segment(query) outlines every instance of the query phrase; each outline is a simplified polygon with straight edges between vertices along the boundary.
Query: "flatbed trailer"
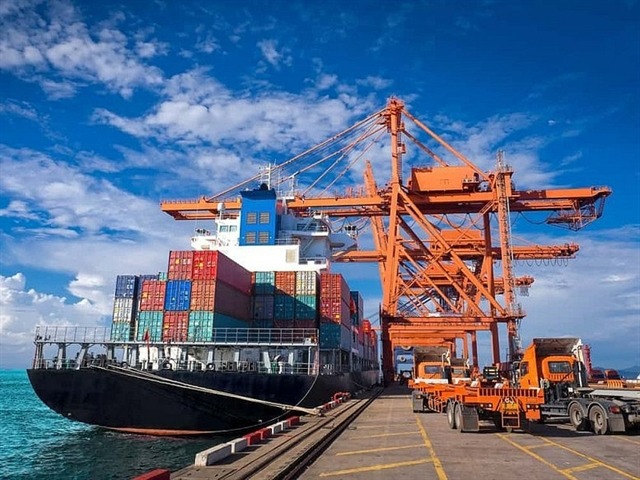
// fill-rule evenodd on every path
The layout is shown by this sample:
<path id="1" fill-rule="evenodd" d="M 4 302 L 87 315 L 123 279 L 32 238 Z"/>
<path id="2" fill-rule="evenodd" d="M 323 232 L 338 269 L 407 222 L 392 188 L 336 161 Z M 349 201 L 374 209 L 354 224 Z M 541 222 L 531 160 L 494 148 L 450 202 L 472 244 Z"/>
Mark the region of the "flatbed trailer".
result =
<path id="1" fill-rule="evenodd" d="M 480 430 L 480 421 L 492 421 L 499 430 L 523 429 L 528 421 L 539 421 L 541 417 L 540 409 L 544 402 L 544 394 L 542 390 L 537 388 L 522 388 L 502 387 L 498 384 L 491 386 L 473 386 L 466 384 L 414 384 L 412 394 L 413 412 L 433 411 L 447 414 L 447 421 L 450 428 L 465 432 L 476 432 Z"/>

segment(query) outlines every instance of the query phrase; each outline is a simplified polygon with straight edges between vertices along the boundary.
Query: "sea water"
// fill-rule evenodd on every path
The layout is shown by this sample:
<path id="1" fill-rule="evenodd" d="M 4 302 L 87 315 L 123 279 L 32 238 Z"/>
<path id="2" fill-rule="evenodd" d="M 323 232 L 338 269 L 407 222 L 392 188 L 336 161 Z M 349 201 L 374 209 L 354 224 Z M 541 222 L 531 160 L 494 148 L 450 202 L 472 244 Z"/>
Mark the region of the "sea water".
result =
<path id="1" fill-rule="evenodd" d="M 174 471 L 193 463 L 196 453 L 219 443 L 222 439 L 213 437 L 192 439 L 143 436 L 113 432 L 66 419 L 52 411 L 35 395 L 24 370 L 0 370 L 0 479 L 7 480 L 113 480 L 128 479 L 157 468 L 164 468 Z"/>

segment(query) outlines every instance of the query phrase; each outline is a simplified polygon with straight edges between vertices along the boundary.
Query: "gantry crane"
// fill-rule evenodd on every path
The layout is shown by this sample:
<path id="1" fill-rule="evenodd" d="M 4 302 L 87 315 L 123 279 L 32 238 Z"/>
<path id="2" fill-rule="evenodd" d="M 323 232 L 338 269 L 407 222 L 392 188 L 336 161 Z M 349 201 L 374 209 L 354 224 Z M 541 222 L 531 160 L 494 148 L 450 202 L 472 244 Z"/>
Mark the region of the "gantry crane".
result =
<path id="1" fill-rule="evenodd" d="M 321 212 L 334 219 L 342 219 L 344 228 L 351 232 L 361 219 L 366 221 L 373 236 L 373 249 L 342 252 L 332 260 L 343 262 L 378 262 L 382 288 L 380 315 L 384 375 L 388 381 L 393 374 L 392 352 L 395 345 L 455 344 L 456 339 L 462 339 L 465 357 L 470 339 L 474 366 L 478 364 L 477 331 L 491 332 L 493 361 L 501 363 L 498 323 L 507 324 L 509 361 L 517 359 L 520 352 L 518 328 L 525 313 L 517 301 L 515 289 L 528 287 L 534 280 L 530 277 L 515 277 L 512 263 L 518 259 L 541 260 L 573 258 L 579 249 L 578 245 L 513 245 L 510 216 L 529 212 L 546 214 L 545 223 L 578 230 L 601 216 L 606 198 L 612 191 L 606 187 L 533 190 L 517 191 L 512 180 L 513 172 L 499 151 L 495 170 L 486 173 L 409 112 L 402 101 L 392 97 L 386 107 L 326 141 L 279 165 L 282 178 L 307 177 L 310 186 L 286 198 L 286 208 L 304 216 Z M 161 209 L 178 220 L 204 220 L 239 211 L 240 201 L 234 194 L 255 180 L 257 176 L 216 195 L 186 202 L 167 201 L 161 203 Z M 385 138 L 389 139 L 390 179 L 382 188 L 377 185 L 372 164 L 364 159 Z M 347 193 L 328 193 L 328 187 L 338 188 L 356 163 L 364 164 L 364 185 L 361 189 L 343 188 Z M 431 164 L 411 167 L 408 182 L 404 178 L 403 160 L 407 153 L 405 139 L 415 144 L 417 153 L 426 155 Z M 330 172 L 338 171 L 324 191 L 319 191 L 320 180 L 327 180 Z M 497 261 L 501 264 L 500 276 L 495 269 Z M 414 130 L 404 124 L 408 120 Z"/>

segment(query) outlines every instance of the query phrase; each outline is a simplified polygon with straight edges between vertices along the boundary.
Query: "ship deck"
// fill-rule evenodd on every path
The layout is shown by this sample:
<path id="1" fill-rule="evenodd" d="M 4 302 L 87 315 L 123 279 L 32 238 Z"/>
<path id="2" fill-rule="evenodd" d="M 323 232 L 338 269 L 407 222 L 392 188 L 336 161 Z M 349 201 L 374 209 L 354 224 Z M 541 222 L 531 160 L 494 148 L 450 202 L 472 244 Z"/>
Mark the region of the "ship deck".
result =
<path id="1" fill-rule="evenodd" d="M 498 432 L 488 423 L 477 433 L 463 433 L 449 429 L 445 416 L 434 413 L 412 413 L 409 389 L 393 386 L 372 394 L 372 398 L 353 399 L 328 412 L 324 417 L 302 417 L 299 424 L 258 444 L 231 455 L 210 466 L 190 466 L 170 475 L 171 480 L 192 480 L 258 478 L 262 479 L 297 478 L 304 480 L 327 478 L 362 480 L 397 478 L 411 480 L 479 478 L 510 479 L 525 475 L 532 480 L 567 479 L 640 479 L 640 459 L 637 454 L 640 444 L 640 432 L 623 435 L 596 436 L 588 432 L 575 432 L 570 425 L 561 423 L 531 424 L 528 431 Z"/>

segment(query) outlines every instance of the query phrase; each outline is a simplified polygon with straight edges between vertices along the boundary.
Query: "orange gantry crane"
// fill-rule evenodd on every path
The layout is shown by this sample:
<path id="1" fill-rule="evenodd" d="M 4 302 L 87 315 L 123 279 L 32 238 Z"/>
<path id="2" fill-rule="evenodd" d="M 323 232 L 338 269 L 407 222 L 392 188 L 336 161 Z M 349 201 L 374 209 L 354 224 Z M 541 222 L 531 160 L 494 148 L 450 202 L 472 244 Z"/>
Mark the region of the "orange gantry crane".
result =
<path id="1" fill-rule="evenodd" d="M 505 162 L 502 152 L 498 152 L 494 171 L 483 171 L 409 112 L 402 101 L 393 97 L 385 107 L 337 135 L 275 167 L 284 179 L 308 180 L 306 190 L 292 190 L 285 200 L 287 209 L 303 216 L 321 213 L 342 222 L 343 231 L 353 234 L 369 224 L 373 245 L 372 249 L 347 251 L 336 255 L 333 260 L 341 262 L 378 262 L 382 288 L 380 315 L 384 375 L 387 381 L 393 378 L 393 346 L 449 345 L 461 338 L 465 356 L 469 356 L 468 340 L 474 365 L 478 366 L 477 331 L 491 332 L 493 362 L 501 363 L 498 324 L 506 323 L 510 361 L 517 359 L 521 349 L 518 330 L 525 313 L 517 301 L 516 288 L 527 288 L 534 280 L 530 277 L 515 277 L 514 262 L 518 260 L 566 260 L 574 257 L 579 248 L 576 244 L 552 245 L 514 245 L 511 230 L 511 216 L 528 214 L 545 215 L 544 223 L 578 230 L 601 216 L 606 198 L 612 191 L 606 187 L 529 190 L 517 190 L 512 180 L 513 170 Z M 178 220 L 206 220 L 240 211 L 240 199 L 233 195 L 260 178 L 255 176 L 214 196 L 191 201 L 164 201 L 161 209 Z M 380 151 L 384 139 L 391 164 L 377 162 L 375 169 L 366 157 Z M 364 186 L 354 190 L 351 173 L 363 164 Z M 389 180 L 381 189 L 377 184 L 374 171 L 389 171 Z M 405 173 L 404 158 L 408 156 L 407 141 L 417 147 L 410 158 L 413 166 Z M 344 193 L 328 192 L 342 187 Z M 419 155 L 428 157 L 424 163 Z"/>

